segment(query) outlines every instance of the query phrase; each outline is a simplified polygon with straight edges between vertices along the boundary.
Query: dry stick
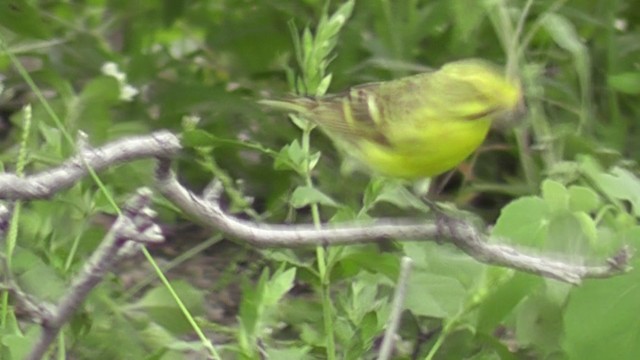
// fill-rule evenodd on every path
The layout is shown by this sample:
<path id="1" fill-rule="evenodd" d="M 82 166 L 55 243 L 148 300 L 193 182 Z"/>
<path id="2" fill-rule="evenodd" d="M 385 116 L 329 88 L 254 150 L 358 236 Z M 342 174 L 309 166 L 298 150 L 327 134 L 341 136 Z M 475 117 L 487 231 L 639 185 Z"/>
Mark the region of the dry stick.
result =
<path id="1" fill-rule="evenodd" d="M 156 243 L 164 240 L 159 226 L 152 221 L 153 213 L 148 207 L 151 201 L 151 191 L 145 188 L 140 190 L 126 205 L 123 213 L 115 222 L 99 246 L 85 264 L 83 270 L 74 279 L 67 292 L 57 305 L 44 307 L 49 311 L 43 311 L 39 320 L 43 329 L 26 360 L 39 360 L 44 356 L 51 343 L 54 341 L 64 324 L 67 323 L 95 286 L 101 282 L 104 277 L 122 257 L 136 251 L 143 244 Z"/>
<path id="2" fill-rule="evenodd" d="M 319 229 L 309 225 L 269 225 L 246 221 L 225 214 L 219 207 L 216 194 L 207 198 L 202 198 L 190 192 L 179 184 L 170 170 L 170 158 L 176 156 L 181 149 L 179 137 L 167 131 L 159 131 L 146 136 L 125 138 L 94 149 L 82 148 L 77 156 L 52 169 L 22 178 L 12 174 L 0 174 L 0 199 L 20 199 L 24 200 L 49 197 L 61 190 L 71 186 L 88 174 L 82 160 L 97 170 L 142 158 L 157 157 L 159 161 L 156 183 L 160 191 L 177 206 L 200 222 L 258 247 L 291 247 L 364 243 L 390 239 L 419 240 L 423 241 L 446 238 L 457 247 L 480 262 L 507 267 L 575 284 L 586 278 L 596 278 L 613 276 L 627 270 L 630 251 L 624 247 L 601 266 L 587 266 L 568 264 L 557 260 L 526 254 L 506 245 L 489 244 L 487 236 L 468 223 L 457 219 L 447 219 L 447 226 L 440 226 L 408 219 L 383 219 L 370 223 L 353 223 L 340 226 L 326 225 Z M 84 271 L 73 282 L 70 293 L 63 298 L 57 307 L 39 304 L 30 299 L 24 299 L 26 304 L 32 305 L 33 313 L 42 312 L 36 320 L 43 324 L 43 334 L 29 359 L 36 359 L 44 353 L 64 324 L 91 290 L 114 263 L 112 254 L 120 255 L 132 243 L 124 240 L 131 239 L 158 241 L 152 230 L 150 235 L 127 225 L 133 221 L 127 217 L 132 212 L 126 212 L 114 225 L 105 240 L 87 264 Z M 142 226 L 156 229 L 156 225 L 151 222 L 151 216 L 145 209 Z M 143 198 L 150 196 L 146 193 L 138 195 Z M 138 216 L 135 225 L 142 225 Z"/>
<path id="3" fill-rule="evenodd" d="M 378 360 L 386 360 L 390 359 L 393 353 L 397 332 L 400 322 L 406 296 L 407 287 L 412 265 L 412 259 L 406 256 L 401 259 L 401 264 L 400 273 L 394 294 L 394 296 L 391 311 L 378 357 Z"/>
<path id="4" fill-rule="evenodd" d="M 155 157 L 160 158 L 156 184 L 164 195 L 187 213 L 195 217 L 198 221 L 259 247 L 291 247 L 361 243 L 378 241 L 385 239 L 425 240 L 447 238 L 457 247 L 481 262 L 508 267 L 572 283 L 579 283 L 582 278 L 612 276 L 625 270 L 630 252 L 624 247 L 604 266 L 587 266 L 567 264 L 561 261 L 523 253 L 509 246 L 488 243 L 488 237 L 466 222 L 448 218 L 449 226 L 439 226 L 421 221 L 406 219 L 383 219 L 370 223 L 356 223 L 337 226 L 326 225 L 318 230 L 311 226 L 268 225 L 245 221 L 226 215 L 214 201 L 205 200 L 193 194 L 179 184 L 169 169 L 170 161 L 182 148 L 178 136 L 167 131 L 159 131 L 149 135 L 125 138 L 94 149 L 81 149 L 78 155 L 56 167 L 40 173 L 21 178 L 13 174 L 0 174 L 0 199 L 20 199 L 24 200 L 49 197 L 59 191 L 72 185 L 88 174 L 82 162 L 82 157 L 95 171 L 136 159 Z"/>
<path id="5" fill-rule="evenodd" d="M 167 131 L 158 131 L 149 135 L 124 138 L 97 148 L 86 148 L 78 150 L 78 154 L 56 167 L 43 172 L 25 177 L 21 177 L 8 173 L 0 174 L 0 199 L 19 200 L 25 200 L 43 198 L 47 198 L 61 190 L 70 187 L 89 174 L 82 159 L 97 172 L 113 165 L 129 162 L 136 159 L 148 158 L 160 156 L 171 157 L 176 155 L 182 149 L 178 136 Z"/>
<path id="6" fill-rule="evenodd" d="M 488 264 L 501 266 L 536 274 L 577 285 L 585 278 L 603 278 L 622 273 L 626 270 L 630 251 L 625 247 L 609 259 L 605 265 L 589 266 L 570 264 L 546 257 L 526 254 L 506 245 L 488 243 L 489 238 L 469 223 L 458 219 L 446 218 L 447 226 L 439 226 L 421 221 L 404 219 L 382 219 L 367 223 L 355 223 L 343 225 L 325 225 L 318 229 L 311 225 L 270 225 L 252 222 L 236 218 L 223 212 L 218 203 L 210 199 L 206 200 L 194 194 L 179 184 L 170 168 L 170 159 L 160 159 L 157 172 L 158 190 L 175 205 L 201 223 L 214 228 L 257 247 L 278 247 L 289 248 L 305 246 L 330 245 L 342 245 L 375 242 L 385 239 L 402 239 L 406 241 L 429 241 L 447 239 L 454 245 L 478 261 Z"/>

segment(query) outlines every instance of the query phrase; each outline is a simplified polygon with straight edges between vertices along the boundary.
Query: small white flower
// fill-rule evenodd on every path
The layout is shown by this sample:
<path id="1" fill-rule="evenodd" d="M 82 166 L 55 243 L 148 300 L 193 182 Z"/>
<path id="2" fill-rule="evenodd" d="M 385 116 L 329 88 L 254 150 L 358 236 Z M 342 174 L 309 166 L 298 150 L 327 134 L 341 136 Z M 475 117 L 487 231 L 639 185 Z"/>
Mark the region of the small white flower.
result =
<path id="1" fill-rule="evenodd" d="M 135 96 L 139 93 L 138 89 L 128 84 L 125 84 L 120 86 L 120 96 L 119 98 L 124 101 L 128 102 L 132 101 Z"/>
<path id="2" fill-rule="evenodd" d="M 112 77 L 116 79 L 119 85 L 120 90 L 120 94 L 119 99 L 123 101 L 130 102 L 139 92 L 139 90 L 126 82 L 127 78 L 125 73 L 121 71 L 116 63 L 112 62 L 107 62 L 101 67 L 101 71 L 104 75 Z"/>
<path id="3" fill-rule="evenodd" d="M 120 71 L 120 70 L 117 64 L 113 62 L 108 62 L 102 65 L 101 71 L 104 75 L 111 76 L 113 77 L 120 82 L 122 82 L 126 81 L 126 74 Z"/>

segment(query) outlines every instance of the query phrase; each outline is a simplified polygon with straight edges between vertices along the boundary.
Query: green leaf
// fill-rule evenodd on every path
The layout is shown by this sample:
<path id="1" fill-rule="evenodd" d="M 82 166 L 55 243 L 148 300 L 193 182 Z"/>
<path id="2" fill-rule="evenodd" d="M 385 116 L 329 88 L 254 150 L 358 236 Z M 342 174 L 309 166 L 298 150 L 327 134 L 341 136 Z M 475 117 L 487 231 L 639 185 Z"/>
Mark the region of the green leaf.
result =
<path id="1" fill-rule="evenodd" d="M 457 34 L 454 38 L 459 41 L 464 42 L 468 42 L 470 38 L 479 27 L 485 15 L 485 10 L 482 1 L 453 0 L 448 2 L 450 10 L 453 15 L 455 20 L 452 23 L 454 24 Z"/>
<path id="2" fill-rule="evenodd" d="M 340 270 L 343 276 L 352 276 L 364 270 L 372 273 L 384 275 L 389 279 L 395 281 L 399 273 L 399 265 L 397 255 L 391 253 L 379 251 L 377 248 L 373 249 L 365 248 L 367 249 L 359 249 L 352 251 L 349 248 L 345 250 L 346 254 L 343 254 L 341 258 L 338 262 L 336 268 Z"/>
<path id="3" fill-rule="evenodd" d="M 560 342 L 562 338 L 563 327 L 562 316 L 562 306 L 542 295 L 534 295 L 527 298 L 518 308 L 515 331 L 517 336 L 518 342 L 527 346 L 534 346 L 541 349 L 543 358 L 560 350 Z"/>
<path id="4" fill-rule="evenodd" d="M 263 305 L 268 308 L 276 305 L 291 289 L 293 287 L 296 274 L 296 268 L 291 268 L 285 271 L 283 266 L 272 276 L 265 289 L 263 300 Z"/>
<path id="5" fill-rule="evenodd" d="M 401 181 L 383 178 L 378 178 L 372 180 L 366 190 L 363 201 L 364 203 L 363 209 L 370 209 L 378 203 L 389 203 L 403 209 L 416 209 L 427 213 L 430 209 L 424 202 L 409 191 Z"/>
<path id="6" fill-rule="evenodd" d="M 293 346 L 287 346 L 287 349 L 277 349 L 269 348 L 266 350 L 267 358 L 274 359 L 279 359 L 302 360 L 309 359 L 312 348 L 309 346 L 303 346 L 299 347 Z"/>
<path id="7" fill-rule="evenodd" d="M 296 188 L 291 196 L 290 200 L 291 206 L 298 209 L 312 204 L 317 204 L 334 207 L 339 207 L 339 204 L 332 199 L 328 196 L 317 189 L 312 187 L 306 186 L 301 186 Z"/>
<path id="8" fill-rule="evenodd" d="M 503 237 L 521 245 L 532 246 L 541 245 L 546 240 L 550 213 L 548 204 L 539 197 L 522 197 L 511 202 L 501 210 L 501 214 L 492 230 L 492 236 Z"/>
<path id="9" fill-rule="evenodd" d="M 183 334 L 192 330 L 191 326 L 186 320 L 182 312 L 177 305 L 174 299 L 165 286 L 159 286 L 147 292 L 140 300 L 134 304 L 126 308 L 129 310 L 144 311 L 152 320 L 165 328 L 174 334 Z M 187 282 L 182 280 L 171 282 L 172 287 L 191 314 L 195 316 L 203 313 L 204 309 L 204 294 Z"/>
<path id="10" fill-rule="evenodd" d="M 564 314 L 565 330 L 563 341 L 563 346 L 569 359 L 597 360 L 602 359 L 636 359 L 640 351 L 640 344 L 637 340 L 640 336 L 640 317 L 634 315 L 640 313 L 640 264 L 636 259 L 634 266 L 634 270 L 625 275 L 603 280 L 588 280 L 581 286 L 575 289 L 572 293 Z"/>
<path id="11" fill-rule="evenodd" d="M 22 0 L 0 0 L 0 26 L 4 27 L 16 33 L 16 34 L 43 39 L 50 38 L 50 31 L 47 26 L 48 21 L 41 16 L 37 8 L 29 4 L 29 2 Z"/>
<path id="12" fill-rule="evenodd" d="M 459 281 L 454 278 L 445 276 L 432 274 L 423 270 L 416 269 L 410 276 L 407 295 L 405 304 L 406 308 L 416 315 L 443 318 L 451 317 L 458 313 L 462 306 L 466 298 L 466 291 Z"/>
<path id="13" fill-rule="evenodd" d="M 633 173 L 625 169 L 619 167 L 615 167 L 608 173 L 599 173 L 593 174 L 594 179 L 597 183 L 602 191 L 613 198 L 628 201 L 632 204 L 633 215 L 640 216 L 640 179 Z"/>
<path id="14" fill-rule="evenodd" d="M 304 173 L 305 167 L 305 162 L 306 154 L 296 139 L 292 143 L 283 147 L 276 157 L 274 163 L 274 168 L 277 170 L 293 170 L 300 174 Z"/>
<path id="15" fill-rule="evenodd" d="M 573 215 L 580 224 L 581 233 L 585 235 L 590 244 L 595 244 L 598 238 L 598 232 L 597 225 L 593 218 L 587 214 L 583 212 L 577 212 L 573 214 Z"/>
<path id="16" fill-rule="evenodd" d="M 546 179 L 542 184 L 542 196 L 545 201 L 548 205 L 550 210 L 555 213 L 561 213 L 567 211 L 569 208 L 569 194 L 564 186 L 560 183 L 552 180 Z"/>
<path id="17" fill-rule="evenodd" d="M 220 140 L 220 139 L 206 131 L 199 129 L 190 129 L 192 130 L 183 131 L 181 135 L 181 144 L 185 147 L 193 147 L 191 148 L 200 147 L 215 146 Z"/>
<path id="18" fill-rule="evenodd" d="M 532 292 L 537 287 L 542 284 L 542 279 L 538 277 L 518 272 L 507 281 L 496 287 L 492 286 L 487 289 L 490 293 L 480 304 L 478 316 L 478 330 L 487 333 L 492 333 L 499 324 L 503 322 L 506 317 L 513 312 L 515 307 Z"/>
<path id="19" fill-rule="evenodd" d="M 577 33 L 574 24 L 564 17 L 555 13 L 548 12 L 541 18 L 541 23 L 557 44 L 564 49 L 575 55 L 580 54 L 585 50 L 585 46 Z"/>
<path id="20" fill-rule="evenodd" d="M 40 336 L 40 331 L 37 326 L 31 326 L 24 335 L 16 333 L 4 335 L 1 339 L 2 345 L 7 348 L 11 355 L 10 359 L 25 359 Z"/>
<path id="21" fill-rule="evenodd" d="M 601 206 L 601 202 L 599 197 L 597 193 L 590 188 L 582 186 L 570 186 L 568 190 L 569 192 L 569 207 L 571 211 L 580 212 L 584 212 L 588 213 L 597 210 Z"/>
<path id="22" fill-rule="evenodd" d="M 607 82 L 610 87 L 619 92 L 626 94 L 632 95 L 636 95 L 640 94 L 640 72 L 626 72 L 624 73 L 609 75 L 607 78 Z"/>

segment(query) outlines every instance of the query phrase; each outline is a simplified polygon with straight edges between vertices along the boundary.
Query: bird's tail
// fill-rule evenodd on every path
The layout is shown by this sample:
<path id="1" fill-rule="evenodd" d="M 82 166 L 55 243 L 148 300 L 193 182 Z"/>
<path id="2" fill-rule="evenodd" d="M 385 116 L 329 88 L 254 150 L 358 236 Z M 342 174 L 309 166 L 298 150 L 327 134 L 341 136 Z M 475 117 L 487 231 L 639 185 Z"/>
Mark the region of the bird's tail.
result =
<path id="1" fill-rule="evenodd" d="M 265 99 L 258 101 L 259 104 L 267 106 L 276 109 L 290 112 L 301 113 L 307 112 L 313 104 L 313 100 L 302 98 L 297 99 L 293 99 L 287 100 L 288 99 L 275 100 Z"/>

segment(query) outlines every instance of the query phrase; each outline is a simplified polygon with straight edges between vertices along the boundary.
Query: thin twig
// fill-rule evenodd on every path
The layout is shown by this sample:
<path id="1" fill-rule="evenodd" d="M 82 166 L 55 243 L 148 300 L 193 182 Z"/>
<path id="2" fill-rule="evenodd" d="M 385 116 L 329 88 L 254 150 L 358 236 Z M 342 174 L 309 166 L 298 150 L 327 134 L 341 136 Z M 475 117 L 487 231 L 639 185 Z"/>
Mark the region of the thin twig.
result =
<path id="1" fill-rule="evenodd" d="M 400 274 L 398 280 L 395 290 L 391 311 L 378 357 L 378 360 L 387 360 L 391 358 L 393 353 L 397 332 L 399 326 L 402 313 L 404 309 L 404 302 L 408 285 L 412 264 L 411 258 L 405 256 L 401 260 Z"/>
<path id="2" fill-rule="evenodd" d="M 131 252 L 144 243 L 156 243 L 164 240 L 159 226 L 152 222 L 152 214 L 148 207 L 151 201 L 151 191 L 145 188 L 140 190 L 127 204 L 122 215 L 115 222 L 99 246 L 86 263 L 81 273 L 76 276 L 63 298 L 53 307 L 47 307 L 48 312 L 43 312 L 40 320 L 42 327 L 41 335 L 32 348 L 31 353 L 27 356 L 26 360 L 37 360 L 41 359 L 62 328 L 70 319 L 84 301 L 93 288 L 100 283 L 108 271 L 112 269 L 119 259 Z"/>
<path id="3" fill-rule="evenodd" d="M 466 221 L 448 218 L 449 226 L 439 226 L 428 222 L 405 219 L 381 219 L 366 223 L 354 223 L 342 225 L 324 225 L 318 229 L 311 225 L 270 225 L 243 220 L 224 213 L 216 202 L 204 200 L 180 185 L 170 167 L 170 160 L 160 159 L 157 172 L 158 190 L 175 205 L 197 221 L 257 247 L 276 247 L 291 248 L 295 247 L 340 245 L 377 242 L 386 239 L 401 239 L 407 241 L 430 241 L 447 239 L 454 245 L 478 261 L 488 264 L 506 267 L 539 275 L 574 284 L 579 284 L 583 278 L 600 278 L 613 276 L 628 270 L 629 249 L 624 248 L 600 266 L 588 266 L 568 263 L 542 256 L 526 254 L 506 245 L 490 243 L 488 236 Z"/>
<path id="4" fill-rule="evenodd" d="M 268 225 L 239 219 L 223 213 L 216 201 L 205 200 L 179 185 L 170 169 L 170 159 L 180 151 L 181 147 L 178 136 L 166 131 L 160 131 L 150 135 L 127 138 L 93 149 L 80 149 L 77 156 L 50 170 L 20 178 L 13 174 L 0 174 L 0 199 L 30 199 L 48 197 L 72 185 L 88 173 L 82 159 L 95 170 L 146 157 L 156 157 L 160 158 L 156 184 L 160 191 L 177 206 L 200 222 L 258 247 L 291 247 L 346 244 L 376 242 L 385 239 L 399 239 L 421 241 L 446 238 L 453 244 L 477 260 L 484 263 L 502 266 L 548 277 L 575 284 L 586 278 L 608 277 L 624 272 L 628 267 L 627 262 L 619 259 L 627 259 L 631 255 L 625 247 L 607 262 L 599 266 L 587 266 L 572 264 L 542 256 L 526 254 L 506 245 L 499 245 L 500 241 L 490 242 L 488 236 L 470 224 L 461 220 L 450 219 L 452 226 L 437 226 L 432 223 L 408 219 L 382 219 L 367 223 L 352 223 L 339 226 L 325 225 L 318 229 L 313 226 Z"/>
<path id="5" fill-rule="evenodd" d="M 175 156 L 181 149 L 179 138 L 170 132 L 166 131 L 159 131 L 148 135 L 124 138 L 93 149 L 85 147 L 78 150 L 78 154 L 56 167 L 40 173 L 24 177 L 9 173 L 0 174 L 0 199 L 21 200 L 48 198 L 60 190 L 70 187 L 88 174 L 85 162 L 95 171 L 99 171 L 111 166 L 137 159 L 161 156 Z"/>

